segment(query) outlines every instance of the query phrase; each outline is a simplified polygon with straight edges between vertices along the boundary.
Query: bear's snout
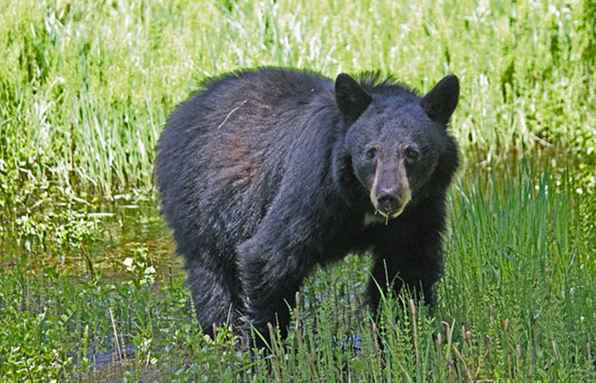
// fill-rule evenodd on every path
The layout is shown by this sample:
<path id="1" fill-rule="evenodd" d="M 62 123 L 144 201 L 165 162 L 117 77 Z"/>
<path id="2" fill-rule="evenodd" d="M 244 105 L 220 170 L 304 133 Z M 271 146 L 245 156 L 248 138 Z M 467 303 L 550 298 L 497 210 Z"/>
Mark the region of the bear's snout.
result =
<path id="1" fill-rule="evenodd" d="M 378 161 L 376 166 L 375 173 L 370 192 L 370 198 L 375 210 L 387 219 L 392 219 L 398 217 L 403 211 L 411 198 L 411 192 L 404 161 L 391 158 L 384 161 Z"/>
<path id="2" fill-rule="evenodd" d="M 378 208 L 385 213 L 389 214 L 395 211 L 399 206 L 399 201 L 395 192 L 391 190 L 387 190 L 380 193 L 378 197 Z"/>

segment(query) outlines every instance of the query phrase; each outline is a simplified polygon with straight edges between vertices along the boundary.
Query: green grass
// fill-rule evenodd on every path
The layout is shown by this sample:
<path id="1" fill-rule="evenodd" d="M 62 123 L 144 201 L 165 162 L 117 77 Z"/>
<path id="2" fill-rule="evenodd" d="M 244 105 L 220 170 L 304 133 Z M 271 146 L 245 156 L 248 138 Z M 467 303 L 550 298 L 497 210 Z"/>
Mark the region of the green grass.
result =
<path id="1" fill-rule="evenodd" d="M 30 171 L 38 184 L 48 181 L 66 189 L 92 191 L 110 196 L 132 188 L 147 191 L 151 186 L 153 148 L 166 116 L 175 104 L 185 99 L 204 77 L 246 66 L 281 65 L 313 68 L 333 77 L 341 71 L 381 70 L 425 91 L 448 71 L 458 74 L 462 83 L 462 99 L 452 124 L 464 152 L 480 160 L 506 159 L 513 153 L 525 153 L 536 148 L 565 147 L 576 155 L 593 157 L 595 137 L 593 106 L 596 102 L 594 81 L 596 8 L 591 1 L 497 3 L 465 1 L 416 2 L 382 1 L 267 1 L 69 1 L 0 1 L 0 65 L 0 158 L 5 178 L 23 178 Z"/>
<path id="2" fill-rule="evenodd" d="M 596 152 L 595 108 L 596 7 L 589 1 L 518 2 L 456 1 L 218 1 L 0 1 L 0 381 L 272 381 L 402 381 L 407 382 L 538 381 L 571 382 L 596 380 L 594 345 L 595 324 Z M 152 178 L 153 149 L 168 113 L 206 77 L 244 66 L 285 65 L 312 68 L 332 77 L 341 71 L 378 69 L 424 91 L 447 72 L 457 73 L 462 82 L 462 97 L 451 128 L 462 149 L 465 164 L 450 195 L 451 229 L 446 239 L 447 269 L 439 288 L 441 302 L 434 316 L 408 302 L 386 301 L 383 322 L 374 325 L 361 298 L 368 276 L 368 258 L 355 256 L 313 276 L 302 291 L 286 346 L 274 343 L 270 359 L 236 353 L 231 335 L 225 330 L 212 342 L 199 331 L 170 235 L 158 213 Z M 350 351 L 349 336 L 361 336 L 361 354 Z M 134 345 L 135 355 L 123 358 Z"/>
<path id="3" fill-rule="evenodd" d="M 596 211 L 596 200 L 577 193 L 572 176 L 567 172 L 557 175 L 548 166 L 539 171 L 527 163 L 510 179 L 480 173 L 476 181 L 458 182 L 450 199 L 452 228 L 447 237 L 447 269 L 438 289 L 442 300 L 433 318 L 422 308 L 390 300 L 385 303 L 383 321 L 375 328 L 361 299 L 368 276 L 369 258 L 353 256 L 333 267 L 316 273 L 303 288 L 285 350 L 276 342 L 270 361 L 235 352 L 231 336 L 224 331 L 215 342 L 203 337 L 196 324 L 179 265 L 160 268 L 160 254 L 169 254 L 172 248 L 166 234 L 154 211 L 148 215 L 115 214 L 104 226 L 117 228 L 100 241 L 106 253 L 118 248 L 118 261 L 103 271 L 70 273 L 57 266 L 46 266 L 39 270 L 30 269 L 27 258 L 0 272 L 0 375 L 9 381 L 72 380 L 96 381 L 154 379 L 161 381 L 271 381 L 388 381 L 423 382 L 470 381 L 517 381 L 587 382 L 596 378 L 593 345 L 596 319 L 594 286 L 596 278 L 593 249 L 594 221 L 580 212 Z M 137 354 L 123 362 L 95 365 L 94 357 L 123 353 L 128 345 L 135 345 Z M 362 354 L 353 354 L 346 339 L 353 334 L 361 337 Z M 90 256 L 98 265 L 106 255 L 100 251 Z M 140 222 L 142 226 L 127 234 L 122 228 Z M 375 336 L 382 331 L 382 348 Z"/>

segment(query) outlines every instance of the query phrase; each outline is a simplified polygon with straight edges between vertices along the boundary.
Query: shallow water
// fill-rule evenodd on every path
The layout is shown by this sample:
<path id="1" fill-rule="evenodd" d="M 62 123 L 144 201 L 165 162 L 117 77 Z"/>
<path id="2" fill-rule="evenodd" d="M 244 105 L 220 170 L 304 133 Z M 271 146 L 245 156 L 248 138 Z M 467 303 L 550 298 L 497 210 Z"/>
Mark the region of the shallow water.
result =
<path id="1" fill-rule="evenodd" d="M 29 267 L 35 268 L 51 265 L 75 275 L 81 275 L 99 273 L 116 278 L 123 272 L 122 263 L 128 256 L 147 256 L 152 265 L 161 271 L 180 268 L 180 261 L 173 256 L 175 247 L 168 229 L 159 211 L 157 194 L 141 198 L 125 195 L 114 196 L 107 200 L 86 197 L 82 195 L 59 195 L 40 198 L 32 208 L 28 206 L 9 206 L 0 212 L 4 228 L 0 232 L 0 266 L 9 267 L 25 260 Z M 558 151 L 550 150 L 529 159 L 519 159 L 513 152 L 511 161 L 492 163 L 484 161 L 464 160 L 457 174 L 454 188 L 477 182 L 499 183 L 531 173 L 536 177 L 546 172 L 558 177 L 568 173 L 577 182 L 593 188 L 594 169 L 590 170 L 590 164 L 567 158 Z"/>

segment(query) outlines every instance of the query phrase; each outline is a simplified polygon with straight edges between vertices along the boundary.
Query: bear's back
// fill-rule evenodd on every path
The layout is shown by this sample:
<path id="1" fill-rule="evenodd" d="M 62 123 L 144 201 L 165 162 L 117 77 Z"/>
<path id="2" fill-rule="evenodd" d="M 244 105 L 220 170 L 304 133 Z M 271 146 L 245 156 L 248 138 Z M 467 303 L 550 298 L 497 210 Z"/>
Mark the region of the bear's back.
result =
<path id="1" fill-rule="evenodd" d="M 313 115 L 333 104 L 333 82 L 310 72 L 292 71 L 275 68 L 267 68 L 254 71 L 244 71 L 205 81 L 201 90 L 179 106 L 171 116 L 159 142 L 156 172 L 163 203 L 163 212 L 175 232 L 187 232 L 190 237 L 198 233 L 217 232 L 213 247 L 249 238 L 272 202 L 292 151 L 296 151 L 305 129 L 323 130 L 313 120 Z"/>

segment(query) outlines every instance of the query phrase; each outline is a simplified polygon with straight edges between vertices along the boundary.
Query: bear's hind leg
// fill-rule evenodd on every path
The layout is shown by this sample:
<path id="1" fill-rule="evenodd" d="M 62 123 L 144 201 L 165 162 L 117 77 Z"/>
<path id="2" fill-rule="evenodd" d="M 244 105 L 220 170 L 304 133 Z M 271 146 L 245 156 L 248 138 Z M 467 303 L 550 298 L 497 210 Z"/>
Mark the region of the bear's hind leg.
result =
<path id="1" fill-rule="evenodd" d="M 270 250 L 269 246 L 273 244 L 273 240 L 262 240 L 258 237 L 243 243 L 239 248 L 239 272 L 245 296 L 244 308 L 245 316 L 244 330 L 250 332 L 253 328 L 260 334 L 255 334 L 254 345 L 260 348 L 270 341 L 268 324 L 278 327 L 282 339 L 286 337 L 290 318 L 290 310 L 295 306 L 295 296 L 308 272 L 313 267 L 300 254 L 286 253 L 275 250 Z"/>
<path id="2" fill-rule="evenodd" d="M 236 272 L 228 270 L 221 266 L 208 266 L 198 262 L 190 262 L 187 266 L 187 282 L 191 292 L 197 315 L 198 320 L 203 332 L 213 337 L 215 328 L 223 324 L 229 325 L 233 327 L 237 325 L 240 315 L 238 311 L 239 307 L 239 290 L 240 282 L 235 280 Z"/>

